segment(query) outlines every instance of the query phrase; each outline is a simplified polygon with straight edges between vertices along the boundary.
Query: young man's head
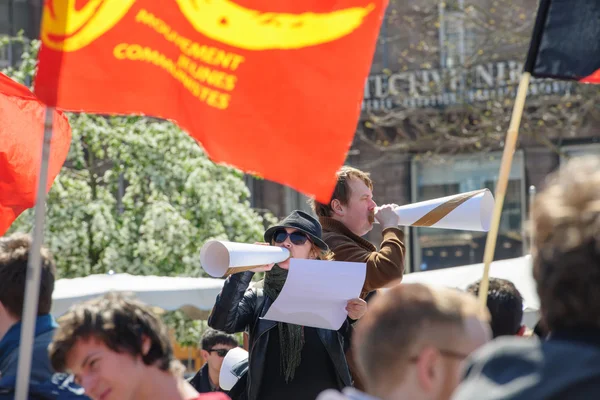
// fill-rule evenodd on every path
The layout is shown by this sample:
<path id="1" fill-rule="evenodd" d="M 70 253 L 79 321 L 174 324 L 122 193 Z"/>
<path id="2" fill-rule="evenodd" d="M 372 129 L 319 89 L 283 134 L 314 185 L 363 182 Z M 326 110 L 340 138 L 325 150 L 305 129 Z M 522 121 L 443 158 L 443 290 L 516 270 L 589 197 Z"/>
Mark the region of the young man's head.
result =
<path id="1" fill-rule="evenodd" d="M 494 278 L 490 278 L 487 300 L 487 307 L 491 315 L 491 327 L 494 338 L 501 336 L 517 335 L 521 336 L 525 331 L 525 327 L 522 323 L 523 313 L 523 299 L 520 293 L 512 282 L 504 279 Z M 479 296 L 480 280 L 467 287 L 467 292 L 473 293 L 475 296 Z"/>
<path id="2" fill-rule="evenodd" d="M 202 357 L 208 364 L 209 369 L 217 373 L 220 371 L 224 358 L 228 351 L 234 348 L 238 347 L 238 343 L 234 336 L 220 331 L 209 328 L 203 335 L 201 341 L 201 350 L 200 350 Z"/>
<path id="3" fill-rule="evenodd" d="M 447 400 L 459 382 L 461 362 L 472 352 L 490 339 L 489 314 L 472 295 L 452 289 L 435 289 L 419 284 L 400 284 L 377 296 L 370 304 L 369 311 L 361 320 L 356 329 L 353 347 L 368 393 L 383 400 L 402 398 L 414 400 Z"/>
<path id="4" fill-rule="evenodd" d="M 369 232 L 373 227 L 374 217 L 374 210 L 377 205 L 373 200 L 373 184 L 368 174 L 355 168 L 347 166 L 343 166 L 337 173 L 337 183 L 329 203 L 325 205 L 314 200 L 312 204 L 315 213 L 320 217 L 331 217 L 341 222 L 351 231 L 358 236 L 362 236 Z"/>
<path id="5" fill-rule="evenodd" d="M 175 360 L 166 326 L 152 312 L 146 305 L 118 294 L 106 294 L 108 295 L 75 305 L 59 319 L 59 327 L 49 348 L 50 361 L 57 372 L 71 372 L 77 381 L 92 399 L 113 399 L 127 400 L 139 398 L 139 392 L 149 379 L 147 373 L 152 369 L 175 374 L 181 373 L 182 366 Z"/>
<path id="6" fill-rule="evenodd" d="M 557 172 L 551 175 L 544 190 L 536 196 L 532 210 L 533 245 L 532 250 L 534 273 L 540 300 L 542 319 L 550 332 L 563 328 L 575 328 L 583 326 L 600 328 L 600 157 L 584 157 L 571 160 Z"/>
<path id="7" fill-rule="evenodd" d="M 23 312 L 24 299 L 29 251 L 32 244 L 29 235 L 17 233 L 0 239 L 0 340 L 13 324 L 21 320 Z M 55 265 L 48 250 L 43 248 L 41 252 L 41 276 L 38 306 L 38 315 L 48 314 L 51 309 L 55 278 Z"/>

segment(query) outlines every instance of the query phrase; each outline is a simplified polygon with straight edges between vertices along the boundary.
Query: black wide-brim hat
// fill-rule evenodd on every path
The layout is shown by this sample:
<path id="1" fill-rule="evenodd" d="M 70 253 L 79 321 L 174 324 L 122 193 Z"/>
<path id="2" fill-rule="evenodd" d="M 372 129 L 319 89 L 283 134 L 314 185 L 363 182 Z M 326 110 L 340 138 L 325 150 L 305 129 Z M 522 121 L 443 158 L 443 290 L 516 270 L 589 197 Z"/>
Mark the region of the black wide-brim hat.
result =
<path id="1" fill-rule="evenodd" d="M 322 228 L 319 221 L 304 211 L 296 210 L 278 224 L 267 229 L 264 234 L 264 240 L 271 245 L 274 232 L 279 229 L 284 228 L 293 228 L 308 235 L 312 242 L 314 243 L 323 250 L 327 251 L 330 249 L 325 242 L 321 239 L 322 235 Z"/>

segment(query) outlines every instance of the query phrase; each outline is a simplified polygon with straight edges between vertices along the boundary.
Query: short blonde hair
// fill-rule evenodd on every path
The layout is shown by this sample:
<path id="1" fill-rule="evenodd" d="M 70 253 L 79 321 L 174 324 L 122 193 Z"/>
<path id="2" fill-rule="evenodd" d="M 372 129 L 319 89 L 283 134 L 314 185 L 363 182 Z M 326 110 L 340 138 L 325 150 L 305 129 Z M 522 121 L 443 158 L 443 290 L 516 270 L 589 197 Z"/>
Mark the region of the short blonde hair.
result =
<path id="1" fill-rule="evenodd" d="M 489 312 L 477 300 L 473 295 L 450 288 L 433 288 L 420 284 L 399 284 L 375 297 L 369 306 L 369 310 L 357 325 L 353 342 L 353 352 L 357 355 L 358 366 L 368 387 L 383 386 L 397 384 L 404 378 L 406 368 L 412 355 L 411 351 L 420 344 L 439 346 L 451 350 L 453 343 L 465 334 L 466 320 L 474 317 L 487 323 L 490 319 Z"/>
<path id="2" fill-rule="evenodd" d="M 545 189 L 536 196 L 532 210 L 533 247 L 532 251 L 534 268 L 534 275 L 540 300 L 542 317 L 550 330 L 586 325 L 600 328 L 600 157 L 588 156 L 570 160 L 556 172 L 549 177 Z"/>

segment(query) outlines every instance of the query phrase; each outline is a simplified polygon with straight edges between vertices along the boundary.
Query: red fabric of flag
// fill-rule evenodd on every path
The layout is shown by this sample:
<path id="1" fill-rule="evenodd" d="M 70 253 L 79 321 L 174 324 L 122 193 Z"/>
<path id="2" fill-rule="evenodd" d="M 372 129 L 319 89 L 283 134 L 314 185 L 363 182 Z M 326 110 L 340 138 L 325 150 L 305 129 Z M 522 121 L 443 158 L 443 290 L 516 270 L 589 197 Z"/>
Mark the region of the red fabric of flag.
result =
<path id="1" fill-rule="evenodd" d="M 41 151 L 43 142 L 45 111 L 46 107 L 28 88 L 17 83 L 5 75 L 0 73 L 0 235 L 4 234 L 21 212 L 35 204 L 37 185 L 41 159 Z M 58 174 L 66 158 L 69 149 L 71 138 L 71 131 L 67 118 L 62 112 L 54 111 L 53 124 L 53 134 L 51 142 L 47 190 L 49 190 L 55 178 Z"/>
<path id="2" fill-rule="evenodd" d="M 83 3 L 49 0 L 45 4 L 42 26 L 42 43 L 35 92 L 45 103 L 62 109 L 107 114 L 144 114 L 173 120 L 203 145 L 212 159 L 293 187 L 328 203 L 335 181 L 335 172 L 343 163 L 352 141 L 359 116 L 364 84 L 369 71 L 382 18 L 388 0 L 210 0 L 108 0 Z"/>

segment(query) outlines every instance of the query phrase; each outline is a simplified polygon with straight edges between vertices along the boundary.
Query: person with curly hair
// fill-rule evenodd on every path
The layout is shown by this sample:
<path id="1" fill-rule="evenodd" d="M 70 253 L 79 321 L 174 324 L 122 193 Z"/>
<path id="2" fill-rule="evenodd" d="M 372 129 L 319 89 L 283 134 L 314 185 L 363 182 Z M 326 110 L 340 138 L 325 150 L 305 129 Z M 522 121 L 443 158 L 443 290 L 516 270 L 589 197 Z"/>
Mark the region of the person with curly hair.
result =
<path id="1" fill-rule="evenodd" d="M 75 305 L 59 319 L 59 326 L 49 347 L 50 360 L 55 370 L 72 374 L 76 382 L 84 388 L 87 395 L 95 400 L 133 400 L 156 399 L 183 400 L 224 400 L 229 398 L 223 393 L 216 393 L 199 394 L 183 377 L 184 367 L 174 356 L 166 325 L 145 304 L 118 294 L 110 293 L 101 297 Z"/>
<path id="2" fill-rule="evenodd" d="M 550 333 L 545 341 L 512 337 L 499 338 L 476 353 L 468 366 L 466 378 L 455 394 L 454 399 L 461 400 L 555 400 L 562 399 L 577 400 L 600 398 L 600 158 L 591 156 L 573 159 L 549 177 L 546 188 L 535 198 L 532 210 L 533 245 L 532 250 L 533 272 L 540 301 L 540 311 L 543 325 Z"/>

